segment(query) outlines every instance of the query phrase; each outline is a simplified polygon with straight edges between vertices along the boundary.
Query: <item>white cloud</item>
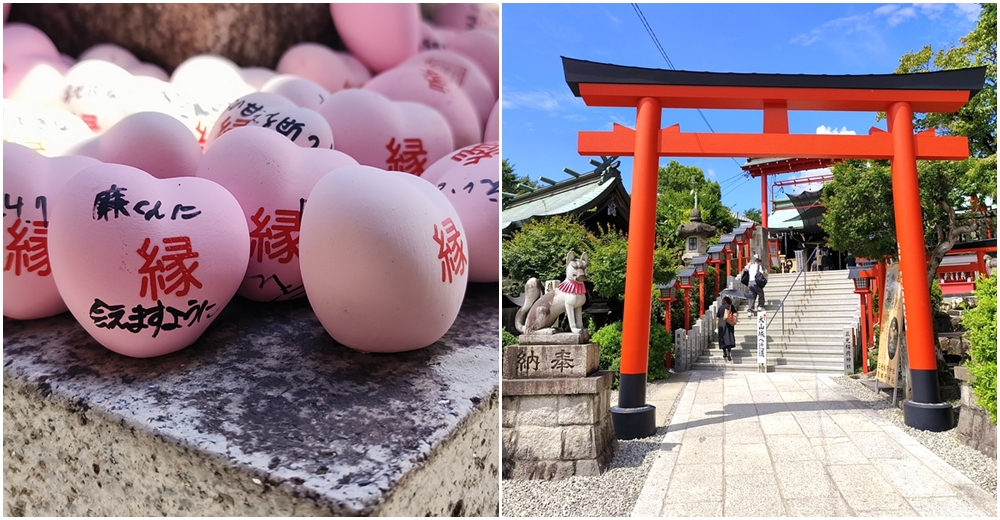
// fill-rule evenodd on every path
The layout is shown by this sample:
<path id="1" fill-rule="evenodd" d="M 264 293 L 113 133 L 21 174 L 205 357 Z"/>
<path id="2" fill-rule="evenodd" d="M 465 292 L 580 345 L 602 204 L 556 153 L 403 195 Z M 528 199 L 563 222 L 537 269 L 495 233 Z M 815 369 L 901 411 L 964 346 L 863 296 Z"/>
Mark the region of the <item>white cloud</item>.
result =
<path id="1" fill-rule="evenodd" d="M 894 27 L 904 22 L 917 16 L 916 8 L 912 7 L 907 7 L 895 11 L 889 16 L 887 21 L 890 27 Z"/>
<path id="2" fill-rule="evenodd" d="M 716 176 L 716 172 L 712 169 L 708 169 L 707 171 L 707 175 L 712 178 L 715 178 Z"/>
<path id="3" fill-rule="evenodd" d="M 968 21 L 977 22 L 982 7 L 976 3 L 959 3 L 954 5 L 956 11 L 960 16 L 964 16 Z"/>
<path id="4" fill-rule="evenodd" d="M 875 9 L 874 14 L 878 16 L 885 16 L 890 14 L 896 11 L 899 7 L 898 5 L 891 4 L 885 5 Z"/>
<path id="5" fill-rule="evenodd" d="M 824 125 L 820 125 L 816 130 L 816 134 L 834 134 L 853 135 L 857 135 L 854 130 L 849 130 L 845 127 L 841 127 L 840 129 L 828 127 Z"/>
<path id="6" fill-rule="evenodd" d="M 922 14 L 933 20 L 939 18 L 946 8 L 946 4 L 914 4 L 914 6 L 918 8 Z"/>
<path id="7" fill-rule="evenodd" d="M 503 96 L 502 108 L 507 109 L 524 108 L 539 109 L 551 112 L 559 108 L 561 102 L 568 96 L 551 93 L 553 92 L 541 90 L 536 91 L 520 92 L 513 91 L 505 88 Z"/>

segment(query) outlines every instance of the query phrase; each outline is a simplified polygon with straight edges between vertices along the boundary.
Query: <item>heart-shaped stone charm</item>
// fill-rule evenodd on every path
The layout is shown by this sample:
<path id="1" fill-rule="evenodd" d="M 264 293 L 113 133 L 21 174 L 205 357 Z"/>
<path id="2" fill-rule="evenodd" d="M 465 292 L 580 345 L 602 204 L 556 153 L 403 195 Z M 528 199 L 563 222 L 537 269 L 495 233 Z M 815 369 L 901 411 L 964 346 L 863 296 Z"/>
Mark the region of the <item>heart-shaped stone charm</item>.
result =
<path id="1" fill-rule="evenodd" d="M 280 74 L 294 75 L 311 81 L 321 86 L 330 93 L 347 88 L 349 73 L 348 68 L 339 55 L 329 48 L 317 43 L 306 42 L 293 46 L 284 52 L 275 69 Z"/>
<path id="2" fill-rule="evenodd" d="M 67 308 L 56 287 L 49 258 L 48 232 L 52 207 L 50 203 L 56 194 L 71 177 L 84 168 L 100 164 L 97 160 L 87 157 L 71 156 L 48 158 L 27 147 L 15 143 L 3 142 L 4 205 L 3 222 L 4 234 L 3 315 L 17 319 L 38 319 L 66 312 Z"/>
<path id="3" fill-rule="evenodd" d="M 490 81 L 477 64 L 470 59 L 458 53 L 442 49 L 422 52 L 410 58 L 405 64 L 419 64 L 428 66 L 448 75 L 453 82 L 460 87 L 474 107 L 481 123 L 485 123 L 498 97 L 491 85 Z"/>
<path id="4" fill-rule="evenodd" d="M 103 132 L 131 113 L 130 108 L 135 90 L 132 76 L 128 71 L 113 63 L 104 60 L 92 59 L 79 62 L 69 69 L 66 74 L 63 101 L 68 111 L 77 115 L 95 132 Z"/>
<path id="5" fill-rule="evenodd" d="M 63 155 L 66 150 L 77 144 L 93 137 L 93 132 L 80 118 L 62 109 L 49 108 L 15 100 L 3 99 L 3 140 L 23 145 L 49 157 Z"/>
<path id="6" fill-rule="evenodd" d="M 61 97 L 64 84 L 64 76 L 70 66 L 65 63 L 52 41 L 41 31 L 33 26 L 21 23 L 13 23 L 3 26 L 3 97 L 54 108 L 61 108 Z"/>
<path id="7" fill-rule="evenodd" d="M 156 112 L 140 112 L 126 117 L 104 132 L 72 147 L 67 153 L 92 157 L 102 162 L 133 166 L 161 179 L 194 175 L 203 156 L 198 141 L 184 124 L 169 115 Z"/>
<path id="8" fill-rule="evenodd" d="M 494 105 L 488 118 L 484 130 L 484 142 L 499 141 L 500 139 L 499 111 L 500 105 L 498 100 Z"/>
<path id="9" fill-rule="evenodd" d="M 91 59 L 97 59 L 107 61 L 115 64 L 126 70 L 134 76 L 146 76 L 155 78 L 164 81 L 168 81 L 169 77 L 163 69 L 153 64 L 142 62 L 126 49 L 118 45 L 107 43 L 92 46 L 79 55 L 79 61 Z"/>
<path id="10" fill-rule="evenodd" d="M 473 106 L 459 86 L 445 73 L 422 64 L 405 64 L 380 74 L 367 83 L 364 88 L 380 93 L 390 99 L 397 101 L 410 101 L 425 104 L 437 110 L 448 122 L 455 139 L 455 149 L 481 142 L 482 133 L 481 124 Z"/>
<path id="11" fill-rule="evenodd" d="M 350 52 L 370 69 L 379 72 L 395 67 L 417 52 L 420 44 L 420 7 L 413 3 L 387 4 L 363 3 L 359 4 L 341 3 L 332 3 L 330 8 L 334 24 L 338 34 Z"/>
<path id="12" fill-rule="evenodd" d="M 68 181 L 52 203 L 53 215 L 49 231 L 49 247 L 52 269 L 59 291 L 71 312 L 89 334 L 108 349 L 132 357 L 151 357 L 174 352 L 195 342 L 229 302 L 242 281 L 246 268 L 250 245 L 248 229 L 239 203 L 224 187 L 205 179 L 186 177 L 161 180 L 130 166 L 105 164 L 84 169 Z"/>
<path id="13" fill-rule="evenodd" d="M 499 37 L 494 31 L 487 29 L 478 29 L 460 32 L 447 41 L 447 49 L 463 55 L 476 62 L 491 81 L 495 92 L 499 92 L 499 81 L 500 77 L 499 66 L 500 59 L 499 52 Z"/>
<path id="14" fill-rule="evenodd" d="M 238 200 L 243 210 L 250 233 L 251 243 L 247 272 L 239 291 L 240 295 L 256 301 L 275 301 L 296 298 L 304 295 L 299 264 L 299 236 L 302 212 L 310 193 L 317 181 L 330 171 L 343 166 L 357 165 L 356 161 L 340 151 L 298 147 L 279 134 L 262 128 L 248 126 L 225 134 L 206 152 L 197 171 L 197 176 L 211 180 L 227 188 Z"/>
<path id="15" fill-rule="evenodd" d="M 261 88 L 262 92 L 280 95 L 298 106 L 319 112 L 319 108 L 330 96 L 330 92 L 322 86 L 311 80 L 291 74 L 281 74 L 272 78 Z"/>
<path id="16" fill-rule="evenodd" d="M 243 96 L 235 100 L 223 111 L 210 132 L 205 143 L 205 150 L 209 149 L 214 141 L 231 130 L 246 126 L 255 126 L 268 129 L 284 136 L 300 147 L 334 149 L 334 139 L 328 123 L 321 115 L 312 110 L 299 107 L 280 95 L 263 92 L 258 92 Z"/>
<path id="17" fill-rule="evenodd" d="M 348 89 L 332 94 L 320 108 L 319 112 L 329 123 L 334 135 L 335 148 L 346 153 L 362 164 L 393 171 L 401 171 L 419 175 L 430 165 L 453 150 L 453 139 L 450 127 L 445 120 L 436 110 L 419 103 L 392 101 L 378 93 L 363 89 Z"/>
<path id="18" fill-rule="evenodd" d="M 487 142 L 463 148 L 441 159 L 432 165 L 422 177 L 437 186 L 452 204 L 462 221 L 467 236 L 469 269 L 469 282 L 495 282 L 499 280 L 500 232 L 497 220 L 501 194 L 499 178 L 501 167 L 499 142 Z"/>
<path id="19" fill-rule="evenodd" d="M 435 23 L 439 26 L 463 31 L 482 27 L 495 28 L 499 26 L 498 13 L 485 5 L 474 3 L 449 3 L 441 6 L 434 16 Z"/>
<path id="20" fill-rule="evenodd" d="M 443 194 L 432 185 L 415 176 L 364 166 L 347 166 L 330 172 L 319 181 L 311 192 L 302 223 L 300 241 L 302 276 L 309 302 L 323 326 L 335 340 L 353 349 L 366 352 L 399 352 L 426 347 L 441 338 L 453 324 L 463 301 L 468 275 L 467 239 L 459 217 Z"/>

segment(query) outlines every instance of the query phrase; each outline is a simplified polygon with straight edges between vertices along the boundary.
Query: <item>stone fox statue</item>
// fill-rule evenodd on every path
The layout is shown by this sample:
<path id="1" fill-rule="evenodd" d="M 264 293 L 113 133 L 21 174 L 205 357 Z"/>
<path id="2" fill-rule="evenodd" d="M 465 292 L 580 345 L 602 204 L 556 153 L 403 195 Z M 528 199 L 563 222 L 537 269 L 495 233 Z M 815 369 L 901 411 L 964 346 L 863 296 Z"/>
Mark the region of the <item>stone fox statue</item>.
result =
<path id="1" fill-rule="evenodd" d="M 566 279 L 556 288 L 541 297 L 541 286 L 537 278 L 530 278 L 525 285 L 525 300 L 515 317 L 515 328 L 523 334 L 539 333 L 548 334 L 556 332 L 553 326 L 561 314 L 566 313 L 570 328 L 573 333 L 580 333 L 583 329 L 581 309 L 586 300 L 586 290 L 583 282 L 587 280 L 588 255 L 585 253 L 578 259 L 571 250 L 567 256 Z"/>

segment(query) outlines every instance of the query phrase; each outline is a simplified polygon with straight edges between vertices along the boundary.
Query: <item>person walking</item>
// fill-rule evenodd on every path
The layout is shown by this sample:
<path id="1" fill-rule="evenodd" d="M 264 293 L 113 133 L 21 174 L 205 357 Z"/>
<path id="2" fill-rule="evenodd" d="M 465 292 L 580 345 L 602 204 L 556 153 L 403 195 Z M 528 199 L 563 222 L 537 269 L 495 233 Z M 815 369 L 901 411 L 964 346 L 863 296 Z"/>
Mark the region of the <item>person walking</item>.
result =
<path id="1" fill-rule="evenodd" d="M 737 311 L 730 297 L 725 296 L 717 312 L 718 324 L 718 339 L 720 348 L 723 350 L 724 359 L 728 361 L 732 361 L 731 351 L 735 346 L 735 335 L 734 326 L 730 321 L 734 321 Z M 734 316 L 729 321 L 725 318 L 730 315 Z"/>
<path id="2" fill-rule="evenodd" d="M 760 258 L 755 254 L 750 264 L 745 268 L 749 273 L 749 279 L 748 288 L 752 295 L 748 310 L 748 315 L 753 316 L 757 315 L 757 307 L 759 303 L 759 308 L 763 309 L 765 300 L 763 288 L 763 284 L 758 283 L 758 274 L 760 274 L 766 284 L 767 274 L 762 265 Z"/>

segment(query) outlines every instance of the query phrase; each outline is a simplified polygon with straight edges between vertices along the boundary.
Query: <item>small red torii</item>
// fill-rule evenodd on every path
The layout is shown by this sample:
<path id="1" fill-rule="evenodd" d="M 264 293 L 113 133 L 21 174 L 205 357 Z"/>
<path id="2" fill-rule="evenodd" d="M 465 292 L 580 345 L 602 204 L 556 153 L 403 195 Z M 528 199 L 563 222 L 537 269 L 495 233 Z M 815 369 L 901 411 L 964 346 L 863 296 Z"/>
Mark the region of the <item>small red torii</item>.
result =
<path id="1" fill-rule="evenodd" d="M 646 437 L 655 432 L 655 408 L 645 403 L 653 248 L 655 235 L 656 195 L 659 157 L 792 157 L 806 159 L 887 159 L 892 161 L 892 182 L 902 280 L 907 300 L 905 315 L 913 400 L 904 403 L 904 423 L 923 430 L 942 431 L 953 427 L 951 405 L 941 401 L 938 385 L 916 160 L 962 160 L 969 156 L 967 137 L 939 137 L 931 130 L 913 134 L 913 112 L 958 112 L 984 85 L 985 67 L 915 74 L 855 75 L 813 75 L 692 72 L 621 66 L 561 57 L 567 84 L 588 106 L 637 107 L 635 130 L 616 124 L 610 132 L 579 131 L 578 152 L 585 156 L 634 156 L 623 328 L 619 404 L 611 410 L 618 439 Z M 763 110 L 762 133 L 682 133 L 678 124 L 661 129 L 661 113 L 663 108 Z M 887 112 L 888 132 L 873 127 L 867 135 L 796 135 L 788 131 L 788 110 Z"/>

